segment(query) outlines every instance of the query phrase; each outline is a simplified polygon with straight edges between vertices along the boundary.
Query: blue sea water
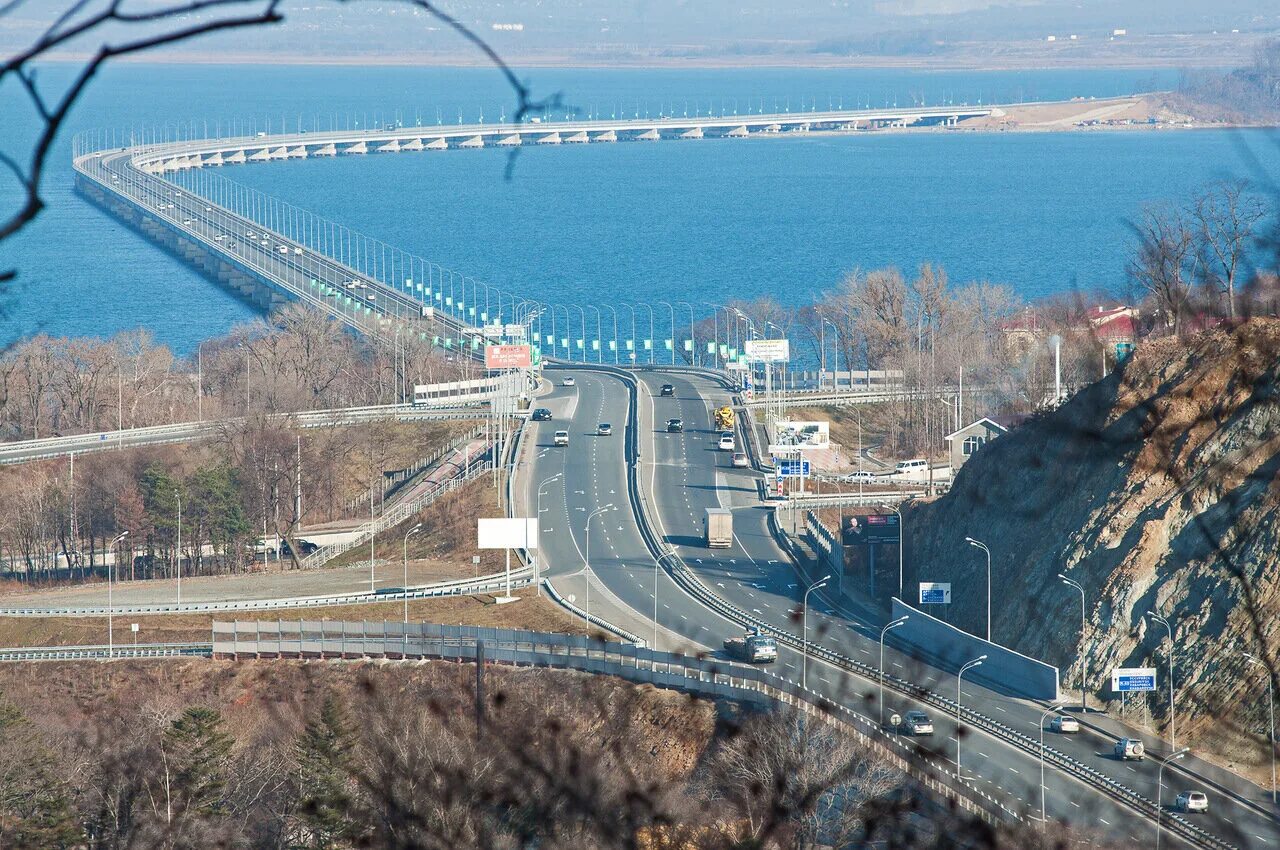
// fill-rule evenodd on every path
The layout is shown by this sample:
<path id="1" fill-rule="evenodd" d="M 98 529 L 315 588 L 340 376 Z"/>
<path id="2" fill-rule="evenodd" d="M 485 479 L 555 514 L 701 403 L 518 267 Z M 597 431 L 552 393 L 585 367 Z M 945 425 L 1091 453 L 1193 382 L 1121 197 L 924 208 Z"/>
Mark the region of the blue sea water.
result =
<path id="1" fill-rule="evenodd" d="M 793 304 L 831 287 L 850 269 L 936 262 L 957 282 L 982 278 L 1008 283 L 1029 298 L 1080 288 L 1122 292 L 1130 221 L 1147 201 L 1184 198 L 1210 178 L 1280 173 L 1280 150 L 1260 131 L 1165 131 L 1150 132 L 874 135 L 550 147 L 522 150 L 510 181 L 500 150 L 459 151 L 272 163 L 223 169 L 221 173 L 490 284 L 550 302 L 712 300 L 768 294 Z M 110 69 L 95 84 L 61 138 L 46 179 L 47 212 L 19 237 L 0 244 L 0 268 L 19 267 L 20 285 L 5 297 L 0 336 L 8 341 L 34 332 L 101 335 L 142 326 L 181 352 L 256 315 L 252 308 L 76 197 L 71 188 L 69 137 L 79 129 L 167 126 L 169 136 L 207 132 L 403 122 L 497 120 L 513 103 L 500 78 L 484 69 L 123 65 Z M 594 114 L 650 114 L 809 106 L 1030 100 L 1112 95 L 1173 84 L 1173 74 L 1126 71 L 945 72 L 839 70 L 628 70 L 540 69 L 526 75 L 537 93 L 561 92 L 564 100 Z M 0 149 L 22 157 L 33 123 L 12 87 L 0 90 Z M 42 82 L 51 88 L 68 77 L 69 67 L 44 68 Z M 0 204 L 10 210 L 16 189 L 0 177 Z"/>

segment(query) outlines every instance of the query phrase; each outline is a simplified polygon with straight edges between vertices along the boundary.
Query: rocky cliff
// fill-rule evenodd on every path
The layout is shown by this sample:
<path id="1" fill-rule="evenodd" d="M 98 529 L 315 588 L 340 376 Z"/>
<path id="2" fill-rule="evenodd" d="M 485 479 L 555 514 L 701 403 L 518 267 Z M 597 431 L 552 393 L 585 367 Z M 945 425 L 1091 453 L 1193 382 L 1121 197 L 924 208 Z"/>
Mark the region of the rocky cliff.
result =
<path id="1" fill-rule="evenodd" d="M 1129 703 L 1128 714 L 1163 728 L 1167 711 L 1168 638 L 1163 626 L 1144 617 L 1149 611 L 1165 616 L 1172 626 L 1179 742 L 1213 745 L 1227 763 L 1262 756 L 1260 738 L 1266 727 L 1266 669 L 1249 665 L 1242 651 L 1272 661 L 1280 650 L 1277 468 L 1280 463 L 1280 406 L 1277 402 L 1280 322 L 1252 321 L 1233 329 L 1208 332 L 1187 341 L 1168 339 L 1144 343 L 1119 371 L 983 448 L 962 469 L 947 496 L 906 512 L 908 588 L 916 581 L 952 581 L 954 602 L 946 617 L 979 635 L 985 627 L 986 594 L 985 555 L 964 542 L 965 535 L 984 541 L 992 552 L 994 640 L 1062 667 L 1064 684 L 1077 683 L 1080 595 L 1057 577 L 1061 572 L 1085 587 L 1090 694 L 1110 700 L 1109 672 L 1115 666 L 1160 667 L 1160 693 Z"/>

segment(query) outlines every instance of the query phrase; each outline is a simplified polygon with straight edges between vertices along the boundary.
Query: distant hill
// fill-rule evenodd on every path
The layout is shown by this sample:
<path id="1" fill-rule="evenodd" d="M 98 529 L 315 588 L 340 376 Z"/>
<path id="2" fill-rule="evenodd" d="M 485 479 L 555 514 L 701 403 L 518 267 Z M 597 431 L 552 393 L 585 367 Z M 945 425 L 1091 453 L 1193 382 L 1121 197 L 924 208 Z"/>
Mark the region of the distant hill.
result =
<path id="1" fill-rule="evenodd" d="M 1280 321 L 1254 320 L 1238 328 L 1210 331 L 1184 343 L 1172 338 L 1143 342 L 1122 371 L 1085 389 L 1056 411 L 1044 414 L 983 447 L 961 470 L 949 495 L 910 510 L 906 518 L 908 587 L 916 580 L 953 582 L 952 620 L 978 634 L 985 629 L 986 581 L 981 553 L 963 544 L 966 534 L 986 542 L 992 551 L 994 640 L 1062 667 L 1064 684 L 1076 686 L 1080 612 L 1078 595 L 1056 578 L 1061 571 L 1087 588 L 1090 698 L 1109 697 L 1109 670 L 1119 666 L 1156 666 L 1164 688 L 1167 641 L 1163 628 L 1144 621 L 1144 613 L 1155 610 L 1174 622 L 1179 735 L 1222 755 L 1224 761 L 1262 757 L 1257 738 L 1240 730 L 1265 728 L 1265 682 L 1244 668 L 1241 650 L 1275 658 L 1280 642 Z M 1167 697 L 1158 692 L 1151 703 L 1161 724 L 1167 710 Z M 1131 701 L 1131 714 L 1142 721 L 1145 709 Z"/>

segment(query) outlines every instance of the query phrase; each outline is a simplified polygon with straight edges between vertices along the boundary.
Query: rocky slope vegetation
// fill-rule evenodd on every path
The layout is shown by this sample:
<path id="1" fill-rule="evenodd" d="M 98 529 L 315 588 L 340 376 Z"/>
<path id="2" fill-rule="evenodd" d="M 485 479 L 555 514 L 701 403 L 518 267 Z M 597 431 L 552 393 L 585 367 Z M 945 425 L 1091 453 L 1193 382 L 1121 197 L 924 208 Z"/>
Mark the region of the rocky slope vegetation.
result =
<path id="1" fill-rule="evenodd" d="M 1280 406 L 1277 402 L 1280 322 L 1255 320 L 1236 328 L 1211 331 L 1187 341 L 1168 339 L 1144 343 L 1121 371 L 1077 393 L 1069 402 L 987 445 L 965 465 L 949 495 L 907 512 L 907 581 L 952 581 L 955 596 L 947 618 L 978 634 L 985 628 L 986 592 L 984 555 L 963 542 L 967 535 L 988 543 L 992 554 L 994 640 L 1062 667 L 1065 685 L 1078 682 L 1079 595 L 1057 578 L 1061 572 L 1085 587 L 1090 694 L 1110 700 L 1109 670 L 1118 666 L 1157 666 L 1161 691 L 1128 704 L 1128 715 L 1163 729 L 1168 710 L 1165 673 L 1171 644 L 1163 626 L 1144 616 L 1155 611 L 1172 623 L 1179 741 L 1209 749 L 1245 773 L 1265 762 L 1266 678 L 1280 648 L 1280 603 L 1277 472 L 1280 463 Z M 1261 657 L 1268 667 L 1249 666 L 1243 651 Z"/>

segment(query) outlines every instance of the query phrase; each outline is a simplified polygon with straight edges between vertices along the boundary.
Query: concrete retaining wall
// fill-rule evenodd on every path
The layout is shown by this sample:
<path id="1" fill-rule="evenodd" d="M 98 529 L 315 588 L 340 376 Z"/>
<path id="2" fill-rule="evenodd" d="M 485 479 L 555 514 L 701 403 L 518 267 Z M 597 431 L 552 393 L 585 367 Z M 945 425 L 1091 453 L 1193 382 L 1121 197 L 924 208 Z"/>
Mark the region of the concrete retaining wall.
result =
<path id="1" fill-rule="evenodd" d="M 965 673 L 965 680 L 977 682 L 996 691 L 1014 696 L 1053 701 L 1059 697 L 1059 673 L 1058 668 L 974 636 L 906 604 L 896 597 L 892 601 L 892 619 L 909 614 L 908 622 L 891 632 L 892 642 L 914 656 L 954 673 L 965 663 L 984 654 L 988 656 L 981 666 L 972 668 Z"/>

